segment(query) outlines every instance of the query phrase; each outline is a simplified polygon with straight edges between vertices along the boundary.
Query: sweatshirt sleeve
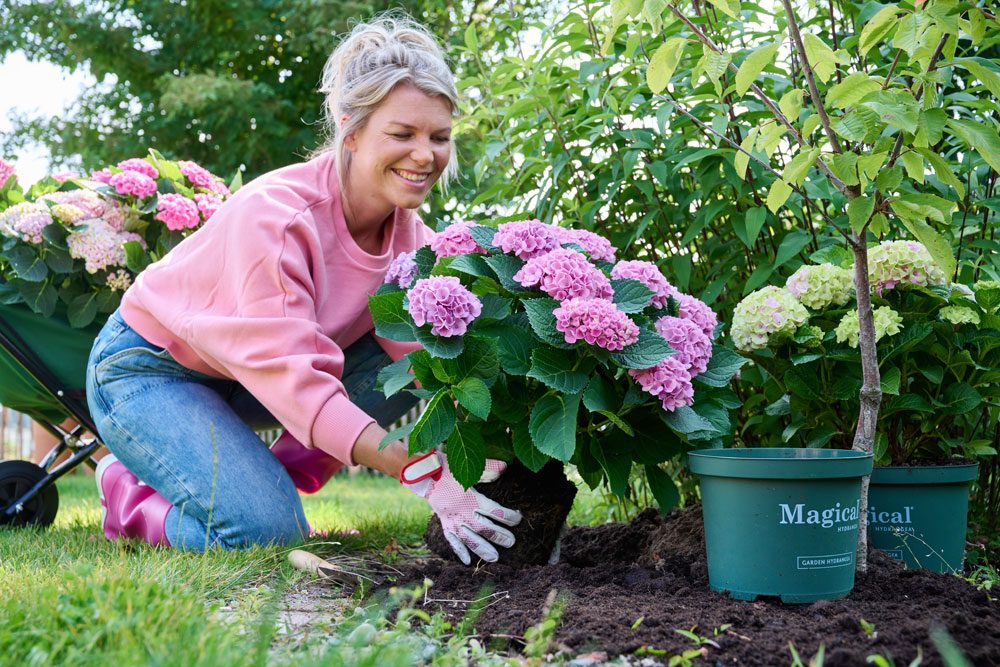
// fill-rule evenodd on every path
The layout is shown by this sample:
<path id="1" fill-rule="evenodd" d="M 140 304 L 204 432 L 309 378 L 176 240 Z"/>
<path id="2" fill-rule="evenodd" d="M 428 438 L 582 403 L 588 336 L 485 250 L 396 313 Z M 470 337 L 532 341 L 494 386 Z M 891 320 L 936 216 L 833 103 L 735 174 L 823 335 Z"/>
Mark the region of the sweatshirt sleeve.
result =
<path id="1" fill-rule="evenodd" d="M 323 260 L 322 250 L 316 230 L 298 215 L 289 222 L 265 221 L 239 225 L 227 225 L 228 230 L 219 236 L 215 255 L 224 265 L 218 273 L 220 284 L 211 287 L 201 312 L 190 312 L 189 320 L 179 324 L 187 342 L 222 373 L 233 378 L 250 391 L 295 438 L 308 447 L 321 449 L 341 461 L 353 464 L 351 450 L 361 432 L 375 420 L 350 401 L 341 381 L 344 363 L 343 351 L 319 326 L 315 305 L 316 291 L 310 267 Z"/>

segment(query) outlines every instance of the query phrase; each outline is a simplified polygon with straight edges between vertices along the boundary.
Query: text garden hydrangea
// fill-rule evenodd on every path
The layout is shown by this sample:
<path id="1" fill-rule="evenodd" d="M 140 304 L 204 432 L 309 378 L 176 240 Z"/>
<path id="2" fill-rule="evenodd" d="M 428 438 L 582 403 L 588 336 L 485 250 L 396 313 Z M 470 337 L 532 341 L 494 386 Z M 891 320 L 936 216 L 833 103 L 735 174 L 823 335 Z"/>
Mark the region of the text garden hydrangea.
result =
<path id="1" fill-rule="evenodd" d="M 387 396 L 405 388 L 428 400 L 427 408 L 408 431 L 411 452 L 425 451 L 444 442 L 455 477 L 468 486 L 478 480 L 487 456 L 519 461 L 536 472 L 549 461 L 574 464 L 591 487 L 605 480 L 614 493 L 623 493 L 633 463 L 641 465 L 663 509 L 676 502 L 676 490 L 659 463 L 679 458 L 686 450 L 726 438 L 735 395 L 728 385 L 744 360 L 713 343 L 717 319 L 707 304 L 673 287 L 654 262 L 638 260 L 614 261 L 618 253 L 609 240 L 592 231 L 564 228 L 534 220 L 521 220 L 492 226 L 463 222 L 441 229 L 426 247 L 397 256 L 388 268 L 383 287 L 369 299 L 377 334 L 399 341 L 420 343 L 422 347 L 381 372 L 379 381 Z"/>
<path id="2" fill-rule="evenodd" d="M 81 327 L 114 310 L 136 274 L 206 222 L 230 194 L 230 188 L 204 168 L 191 161 L 171 162 L 153 150 L 147 158 L 134 157 L 95 171 L 85 178 L 70 171 L 44 179 L 25 192 L 17 183 L 12 164 L 0 159 L 0 234 L 4 264 L 0 297 L 10 303 L 22 302 L 44 316 L 51 316 L 60 303 L 66 304 L 66 315 L 71 325 Z"/>

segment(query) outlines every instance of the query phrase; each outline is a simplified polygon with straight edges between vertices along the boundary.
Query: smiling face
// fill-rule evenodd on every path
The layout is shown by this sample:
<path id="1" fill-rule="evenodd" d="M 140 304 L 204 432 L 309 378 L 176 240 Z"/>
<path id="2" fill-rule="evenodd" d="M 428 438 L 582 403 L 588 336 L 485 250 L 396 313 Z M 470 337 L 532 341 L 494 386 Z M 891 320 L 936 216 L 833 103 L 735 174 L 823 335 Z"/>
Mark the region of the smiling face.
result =
<path id="1" fill-rule="evenodd" d="M 364 226 L 384 220 L 395 208 L 414 209 L 421 205 L 432 187 L 448 165 L 451 154 L 452 107 L 445 97 L 427 95 L 410 83 L 402 83 L 395 87 L 375 110 L 362 128 L 344 138 L 344 146 L 353 154 L 346 181 L 351 210 L 357 224 Z"/>

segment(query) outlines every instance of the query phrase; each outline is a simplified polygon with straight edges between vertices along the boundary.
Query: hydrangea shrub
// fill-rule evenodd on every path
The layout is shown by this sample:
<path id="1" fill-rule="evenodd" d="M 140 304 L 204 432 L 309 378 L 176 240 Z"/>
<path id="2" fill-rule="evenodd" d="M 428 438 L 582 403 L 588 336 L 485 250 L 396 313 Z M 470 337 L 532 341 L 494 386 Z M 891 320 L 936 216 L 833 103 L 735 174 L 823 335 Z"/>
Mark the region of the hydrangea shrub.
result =
<path id="1" fill-rule="evenodd" d="M 407 435 L 414 454 L 445 443 L 455 478 L 468 487 L 480 478 L 486 458 L 517 459 L 535 472 L 551 460 L 575 464 L 584 480 L 594 488 L 603 481 L 616 494 L 625 495 L 633 464 L 641 465 L 663 511 L 677 504 L 677 488 L 659 465 L 693 448 L 719 445 L 731 435 L 729 412 L 738 403 L 729 383 L 745 360 L 714 343 L 717 318 L 706 304 L 675 289 L 653 262 L 615 261 L 617 249 L 599 234 L 524 220 L 490 226 L 464 222 L 445 227 L 426 247 L 394 258 L 381 289 L 369 299 L 377 334 L 394 340 L 420 343 L 422 348 L 383 370 L 378 382 L 388 396 L 405 389 L 428 400 L 427 409 L 415 423 L 389 435 L 386 441 Z"/>
<path id="2" fill-rule="evenodd" d="M 25 191 L 18 185 L 12 163 L 0 159 L 0 297 L 2 303 L 23 303 L 42 316 L 50 317 L 62 303 L 70 325 L 83 328 L 114 311 L 136 274 L 155 261 L 208 220 L 231 193 L 230 186 L 192 161 L 169 161 L 153 149 L 146 158 L 129 158 L 83 177 L 70 171 L 43 179 Z M 239 187 L 238 175 L 231 187 Z"/>
<path id="3" fill-rule="evenodd" d="M 869 276 L 873 293 L 873 315 L 884 398 L 874 450 L 879 465 L 942 461 L 954 457 L 968 459 L 995 454 L 980 416 L 998 403 L 995 368 L 1000 360 L 999 284 L 982 280 L 971 287 L 952 283 L 924 246 L 912 240 L 884 241 L 869 248 Z M 828 249 L 813 256 L 818 263 L 800 266 L 782 286 L 770 285 L 752 292 L 737 305 L 729 333 L 735 348 L 755 363 L 743 371 L 743 384 L 751 392 L 744 406 L 745 425 L 759 424 L 762 432 L 781 433 L 784 442 L 766 443 L 796 446 L 849 448 L 854 434 L 862 376 L 859 349 L 859 320 L 848 256 Z"/>

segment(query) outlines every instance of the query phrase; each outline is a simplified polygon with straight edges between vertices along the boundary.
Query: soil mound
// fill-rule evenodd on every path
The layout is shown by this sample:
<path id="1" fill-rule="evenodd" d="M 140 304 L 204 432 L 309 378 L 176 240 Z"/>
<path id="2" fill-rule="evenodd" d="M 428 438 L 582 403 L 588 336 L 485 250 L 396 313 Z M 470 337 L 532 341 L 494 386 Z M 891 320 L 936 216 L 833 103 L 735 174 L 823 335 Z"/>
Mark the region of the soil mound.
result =
<path id="1" fill-rule="evenodd" d="M 668 517 L 660 517 L 655 510 L 646 510 L 630 523 L 570 529 L 562 540 L 562 560 L 558 565 L 514 568 L 497 563 L 472 569 L 436 558 L 419 559 L 403 565 L 404 577 L 395 584 L 420 583 L 425 576 L 433 580 L 430 599 L 474 600 L 485 586 L 509 596 L 484 608 L 475 625 L 481 635 L 523 636 L 526 629 L 539 622 L 546 599 L 553 588 L 569 600 L 555 640 L 572 655 L 604 650 L 610 657 L 653 648 L 665 663 L 668 657 L 696 647 L 695 643 L 674 630 L 691 630 L 711 641 L 702 645 L 705 665 L 766 665 L 791 664 L 790 641 L 806 662 L 824 643 L 827 667 L 866 664 L 866 657 L 875 653 L 892 658 L 897 665 L 906 665 L 922 651 L 924 666 L 943 664 L 930 636 L 932 628 L 943 627 L 975 665 L 1000 665 L 1000 609 L 987 595 L 955 576 L 902 568 L 902 564 L 874 550 L 869 557 L 869 572 L 857 578 L 854 591 L 846 599 L 787 606 L 776 600 L 739 601 L 709 590 L 700 507 L 672 511 Z M 457 618 L 465 612 L 448 604 L 440 609 Z"/>

